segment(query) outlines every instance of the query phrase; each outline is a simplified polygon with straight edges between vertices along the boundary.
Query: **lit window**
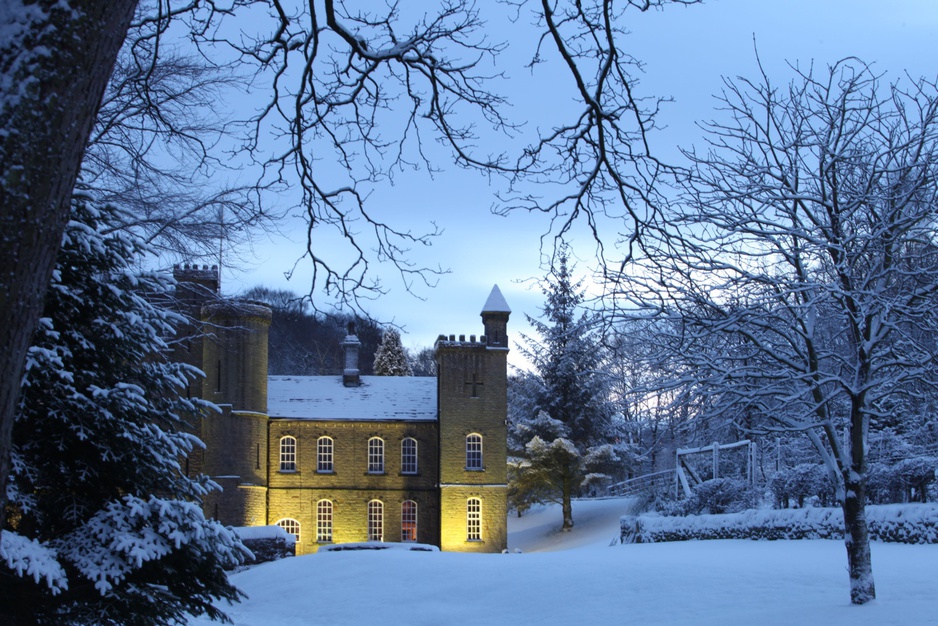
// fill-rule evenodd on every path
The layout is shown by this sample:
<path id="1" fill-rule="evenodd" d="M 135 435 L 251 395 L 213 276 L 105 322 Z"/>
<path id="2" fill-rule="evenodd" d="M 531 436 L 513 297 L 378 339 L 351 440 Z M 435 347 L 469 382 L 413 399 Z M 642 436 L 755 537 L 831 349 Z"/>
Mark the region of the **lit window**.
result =
<path id="1" fill-rule="evenodd" d="M 377 500 L 373 500 L 368 503 L 368 541 L 383 541 L 383 502 Z"/>
<path id="2" fill-rule="evenodd" d="M 417 540 L 417 503 L 413 501 L 409 500 L 402 503 L 401 514 L 401 540 L 405 542 L 413 542 Z"/>
<path id="3" fill-rule="evenodd" d="M 328 500 L 322 500 L 317 503 L 317 542 L 332 542 L 333 516 L 333 503 Z"/>
<path id="4" fill-rule="evenodd" d="M 482 440 L 482 436 L 478 434 L 471 434 L 466 437 L 466 470 L 483 470 Z"/>
<path id="5" fill-rule="evenodd" d="M 289 436 L 280 439 L 280 471 L 296 471 L 296 438 Z"/>
<path id="6" fill-rule="evenodd" d="M 287 532 L 293 535 L 298 544 L 300 540 L 300 523 L 293 519 L 287 518 L 279 521 L 276 524 L 281 527 Z"/>
<path id="7" fill-rule="evenodd" d="M 374 437 L 368 440 L 368 473 L 384 473 L 384 440 L 378 437 Z"/>
<path id="8" fill-rule="evenodd" d="M 333 472 L 333 452 L 334 446 L 333 439 L 329 437 L 320 437 L 317 442 L 317 472 L 329 473 Z"/>
<path id="9" fill-rule="evenodd" d="M 417 460 L 417 441 L 412 438 L 405 438 L 401 443 L 401 472 L 404 474 L 417 474 L 418 467 Z"/>
<path id="10" fill-rule="evenodd" d="M 470 498 L 467 502 L 467 541 L 481 541 L 482 536 L 481 529 L 481 500 L 477 498 Z"/>

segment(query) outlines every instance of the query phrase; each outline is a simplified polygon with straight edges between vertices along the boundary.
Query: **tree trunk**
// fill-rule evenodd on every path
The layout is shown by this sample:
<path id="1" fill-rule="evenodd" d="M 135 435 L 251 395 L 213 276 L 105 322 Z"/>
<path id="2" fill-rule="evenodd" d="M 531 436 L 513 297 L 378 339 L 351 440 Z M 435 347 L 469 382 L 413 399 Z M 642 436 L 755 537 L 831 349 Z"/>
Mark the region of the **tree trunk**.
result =
<path id="1" fill-rule="evenodd" d="M 868 525 L 865 514 L 865 481 L 860 473 L 850 470 L 844 471 L 846 492 L 842 507 L 844 517 L 845 543 L 847 552 L 851 602 L 860 605 L 875 599 L 875 586 L 873 577 Z"/>
<path id="2" fill-rule="evenodd" d="M 21 0 L 5 0 L 10 3 L 2 13 L 0 28 L 10 35 L 0 46 L 0 82 L 4 87 L 0 101 L 0 191 L 0 401 L 0 511 L 5 507 L 5 495 L 10 463 L 10 440 L 26 355 L 36 325 L 69 212 L 69 203 L 84 151 L 105 88 L 131 20 L 137 0 L 73 0 L 66 4 L 55 0 L 43 0 L 25 10 Z"/>
<path id="3" fill-rule="evenodd" d="M 574 524 L 572 514 L 572 477 L 569 470 L 564 471 L 562 489 L 562 505 L 563 525 L 561 530 L 565 532 L 572 531 Z"/>

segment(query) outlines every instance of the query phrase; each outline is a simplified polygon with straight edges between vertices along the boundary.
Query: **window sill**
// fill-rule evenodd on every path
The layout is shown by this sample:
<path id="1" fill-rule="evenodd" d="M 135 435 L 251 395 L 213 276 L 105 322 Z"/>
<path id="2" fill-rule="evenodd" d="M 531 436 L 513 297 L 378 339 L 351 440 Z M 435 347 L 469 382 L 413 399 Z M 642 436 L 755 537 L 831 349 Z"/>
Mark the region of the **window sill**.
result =
<path id="1" fill-rule="evenodd" d="M 367 470 L 366 475 L 371 476 L 377 476 L 386 475 L 386 472 L 382 471 L 368 471 Z"/>
<path id="2" fill-rule="evenodd" d="M 290 470 L 280 469 L 277 473 L 284 474 L 298 474 L 301 473 L 297 470 Z"/>
<path id="3" fill-rule="evenodd" d="M 335 474 L 335 470 L 317 470 L 316 473 L 319 474 L 323 474 L 328 475 Z"/>
<path id="4" fill-rule="evenodd" d="M 398 475 L 403 476 L 407 476 L 411 477 L 420 476 L 419 472 L 402 472 Z"/>
<path id="5" fill-rule="evenodd" d="M 485 472 L 485 468 L 471 468 L 467 467 L 466 466 L 465 471 L 470 472 Z"/>

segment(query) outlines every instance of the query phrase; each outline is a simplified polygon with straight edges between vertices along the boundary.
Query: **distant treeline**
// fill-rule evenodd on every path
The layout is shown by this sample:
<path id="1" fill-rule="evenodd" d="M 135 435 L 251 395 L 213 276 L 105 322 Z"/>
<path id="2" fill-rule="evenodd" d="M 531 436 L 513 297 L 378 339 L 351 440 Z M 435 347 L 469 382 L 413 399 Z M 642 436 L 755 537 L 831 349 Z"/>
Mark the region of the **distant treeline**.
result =
<path id="1" fill-rule="evenodd" d="M 362 375 L 373 375 L 374 355 L 382 339 L 384 328 L 372 320 L 345 313 L 331 313 L 313 312 L 307 300 L 288 290 L 279 290 L 258 286 L 243 294 L 244 298 L 265 303 L 272 308 L 272 319 L 269 336 L 269 360 L 268 371 L 270 375 L 340 375 L 344 368 L 344 350 L 342 346 L 350 322 L 354 322 L 356 335 L 361 343 L 359 354 L 359 368 Z M 436 374 L 430 347 L 413 354 L 407 353 L 414 376 L 427 376 Z"/>

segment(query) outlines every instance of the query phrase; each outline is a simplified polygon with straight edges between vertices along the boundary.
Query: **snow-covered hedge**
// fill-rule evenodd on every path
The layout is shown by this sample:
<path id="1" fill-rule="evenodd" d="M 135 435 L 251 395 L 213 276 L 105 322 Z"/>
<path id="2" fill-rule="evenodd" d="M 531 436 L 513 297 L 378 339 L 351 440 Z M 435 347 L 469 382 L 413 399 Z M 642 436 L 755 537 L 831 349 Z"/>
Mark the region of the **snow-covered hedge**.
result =
<path id="1" fill-rule="evenodd" d="M 246 564 L 251 565 L 263 563 L 284 558 L 295 556 L 295 537 L 277 524 L 268 526 L 248 527 L 235 527 L 234 530 L 244 544 L 251 552 L 253 556 L 246 559 Z"/>
<path id="2" fill-rule="evenodd" d="M 691 540 L 720 539 L 843 539 L 843 516 L 840 508 L 805 508 L 777 510 L 749 510 L 734 514 L 669 517 L 655 515 L 623 516 L 620 521 L 622 543 L 646 543 Z M 938 543 L 938 504 L 894 504 L 890 505 L 872 505 L 865 507 L 872 540 L 917 544 Z"/>

